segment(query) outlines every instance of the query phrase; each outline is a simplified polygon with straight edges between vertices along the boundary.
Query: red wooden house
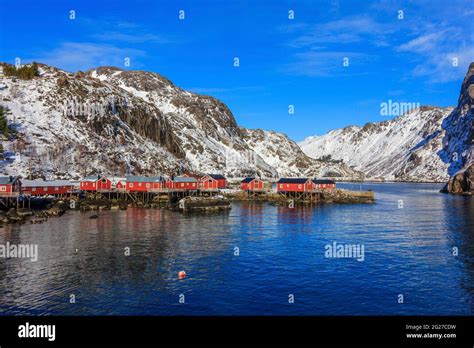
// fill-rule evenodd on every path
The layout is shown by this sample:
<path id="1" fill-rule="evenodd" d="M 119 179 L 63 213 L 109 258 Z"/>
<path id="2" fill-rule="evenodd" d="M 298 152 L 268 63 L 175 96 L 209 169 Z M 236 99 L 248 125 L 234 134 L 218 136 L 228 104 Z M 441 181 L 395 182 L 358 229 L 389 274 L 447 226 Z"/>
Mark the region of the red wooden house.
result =
<path id="1" fill-rule="evenodd" d="M 127 177 L 126 184 L 126 192 L 150 192 L 157 191 L 164 188 L 163 181 L 161 177 L 153 177 L 134 176 Z"/>
<path id="2" fill-rule="evenodd" d="M 199 187 L 203 190 L 218 190 L 219 188 L 219 184 L 218 180 L 215 179 L 208 175 L 206 175 L 199 180 Z"/>
<path id="3" fill-rule="evenodd" d="M 172 184 L 172 189 L 177 190 L 197 190 L 198 188 L 198 181 L 196 178 L 192 177 L 176 176 L 178 177 L 174 177 L 171 184 Z"/>
<path id="4" fill-rule="evenodd" d="M 87 191 L 111 191 L 112 185 L 112 183 L 110 179 L 109 179 L 105 176 L 97 175 L 86 177 L 80 181 L 80 190 Z"/>
<path id="5" fill-rule="evenodd" d="M 277 192 L 306 192 L 314 190 L 314 184 L 311 179 L 305 178 L 281 178 L 277 183 Z"/>
<path id="6" fill-rule="evenodd" d="M 21 191 L 21 187 L 22 183 L 18 176 L 5 176 L 4 177 L 0 177 L 0 196 L 3 195 L 3 196 L 8 195 L 10 196 L 19 194 Z"/>
<path id="7" fill-rule="evenodd" d="M 248 191 L 262 191 L 264 186 L 264 185 L 263 181 L 258 178 L 250 177 L 249 177 L 242 180 L 240 186 L 241 190 Z"/>
<path id="8" fill-rule="evenodd" d="M 171 178 L 167 177 L 162 177 L 162 187 L 165 189 L 172 189 L 173 187 L 173 182 Z"/>
<path id="9" fill-rule="evenodd" d="M 208 185 L 215 185 L 213 181 L 217 181 L 217 189 L 223 189 L 227 187 L 227 182 L 226 178 L 222 175 L 218 174 L 210 174 L 203 176 L 200 180 L 201 184 L 208 182 L 207 186 Z"/>
<path id="10" fill-rule="evenodd" d="M 333 180 L 325 179 L 313 179 L 312 181 L 314 184 L 316 189 L 334 189 L 336 188 L 336 184 Z"/>
<path id="11" fill-rule="evenodd" d="M 118 191 L 125 191 L 126 189 L 126 180 L 119 180 L 115 185 L 115 189 Z"/>
<path id="12" fill-rule="evenodd" d="M 111 182 L 111 190 L 114 191 L 121 192 L 125 192 L 126 178 L 124 177 L 113 176 L 109 176 L 108 178 Z"/>
<path id="13" fill-rule="evenodd" d="M 74 184 L 69 181 L 65 180 L 22 180 L 22 192 L 26 193 L 33 196 L 53 195 L 57 195 L 71 193 L 74 189 Z"/>

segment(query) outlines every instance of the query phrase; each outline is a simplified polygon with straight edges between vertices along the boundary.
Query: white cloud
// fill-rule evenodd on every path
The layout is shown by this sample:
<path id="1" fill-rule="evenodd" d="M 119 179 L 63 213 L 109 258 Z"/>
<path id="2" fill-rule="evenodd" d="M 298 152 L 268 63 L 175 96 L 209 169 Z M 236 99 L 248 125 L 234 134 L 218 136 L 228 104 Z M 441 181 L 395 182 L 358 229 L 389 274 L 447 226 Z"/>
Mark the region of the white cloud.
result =
<path id="1" fill-rule="evenodd" d="M 424 27 L 422 25 L 416 32 L 416 37 L 411 39 L 395 48 L 397 52 L 405 53 L 410 55 L 412 60 L 415 64 L 414 68 L 410 71 L 411 77 L 426 77 L 428 82 L 437 83 L 443 83 L 462 79 L 465 74 L 470 63 L 474 61 L 474 42 L 472 34 L 465 28 L 461 26 L 455 27 L 445 24 L 441 24 L 437 26 L 432 25 Z"/>
<path id="2" fill-rule="evenodd" d="M 423 53 L 427 52 L 436 48 L 439 42 L 442 37 L 442 33 L 431 33 L 420 36 L 405 43 L 399 46 L 397 50 L 401 52 L 407 52 Z"/>
<path id="3" fill-rule="evenodd" d="M 103 44 L 79 42 L 64 42 L 56 49 L 33 58 L 31 60 L 48 64 L 68 71 L 85 70 L 99 66 L 113 66 L 124 67 L 124 58 L 129 57 L 132 67 L 138 67 L 137 58 L 145 56 L 145 52 L 141 50 L 128 48 L 122 48 L 107 44 Z"/>
<path id="4" fill-rule="evenodd" d="M 357 52 L 341 51 L 327 51 L 325 52 L 313 51 L 297 53 L 294 56 L 294 61 L 286 65 L 284 69 L 285 74 L 298 75 L 312 77 L 331 77 L 349 74 L 353 75 L 357 74 L 361 74 L 362 69 L 360 68 L 368 61 L 372 59 L 369 55 Z M 349 67 L 343 67 L 343 61 L 346 56 L 349 60 Z"/>
<path id="5" fill-rule="evenodd" d="M 378 22 L 368 16 L 365 15 L 361 16 L 356 16 L 348 17 L 337 20 L 305 27 L 305 32 L 294 39 L 290 42 L 290 46 L 298 48 L 307 47 L 312 47 L 313 45 L 330 44 L 337 44 L 339 45 L 357 43 L 363 41 L 370 43 L 376 46 L 386 46 L 385 36 L 395 31 L 390 25 Z"/>
<path id="6" fill-rule="evenodd" d="M 429 56 L 426 57 L 424 63 L 419 64 L 413 69 L 412 74 L 417 77 L 421 76 L 424 77 L 428 77 L 430 82 L 439 83 L 461 80 L 465 76 L 468 65 L 474 61 L 474 47 L 461 47 L 458 51 L 444 52 L 445 51 L 434 52 Z M 453 64 L 455 59 L 457 60 L 457 66 Z"/>

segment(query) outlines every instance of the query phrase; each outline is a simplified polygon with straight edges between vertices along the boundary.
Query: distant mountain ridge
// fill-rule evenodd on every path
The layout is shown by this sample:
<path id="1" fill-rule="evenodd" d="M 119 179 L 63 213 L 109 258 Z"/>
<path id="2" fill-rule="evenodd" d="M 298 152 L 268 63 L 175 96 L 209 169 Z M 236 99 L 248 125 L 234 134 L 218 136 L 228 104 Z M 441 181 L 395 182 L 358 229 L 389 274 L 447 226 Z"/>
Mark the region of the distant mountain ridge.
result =
<path id="1" fill-rule="evenodd" d="M 27 80 L 11 76 L 5 76 L 0 68 L 0 105 L 9 108 L 8 122 L 18 130 L 14 138 L 1 140 L 8 159 L 0 162 L 3 173 L 37 177 L 78 178 L 92 173 L 133 174 L 141 175 L 174 174 L 178 169 L 199 173 L 220 173 L 232 177 L 256 175 L 266 178 L 275 178 L 279 176 L 304 176 L 319 177 L 326 174 L 342 179 L 362 179 L 362 174 L 342 164 L 316 160 L 306 156 L 294 142 L 280 133 L 240 128 L 227 105 L 214 98 L 189 92 L 174 85 L 171 81 L 156 73 L 141 71 L 124 70 L 114 67 L 100 67 L 83 72 L 71 73 L 43 64 L 37 64 L 39 76 Z M 10 66 L 2 62 L 1 67 Z M 277 157 L 282 161 L 273 161 Z"/>
<path id="2" fill-rule="evenodd" d="M 376 179 L 399 181 L 432 182 L 445 182 L 456 172 L 473 161 L 473 125 L 474 63 L 471 63 L 461 88 L 458 104 L 456 108 L 444 108 L 429 106 L 425 106 L 409 111 L 403 115 L 390 120 L 373 123 L 367 123 L 364 127 L 354 126 L 334 130 L 324 135 L 308 137 L 299 144 L 303 151 L 312 158 L 329 157 L 333 159 L 340 160 L 357 170 L 365 173 L 367 180 Z"/>

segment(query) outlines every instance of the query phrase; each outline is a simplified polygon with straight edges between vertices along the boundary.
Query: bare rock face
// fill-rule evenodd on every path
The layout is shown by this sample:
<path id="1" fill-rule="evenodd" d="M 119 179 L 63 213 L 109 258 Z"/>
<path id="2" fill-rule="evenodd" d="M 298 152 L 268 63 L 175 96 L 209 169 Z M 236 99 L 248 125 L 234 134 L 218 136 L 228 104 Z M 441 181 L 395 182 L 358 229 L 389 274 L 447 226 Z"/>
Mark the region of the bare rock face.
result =
<path id="1" fill-rule="evenodd" d="M 474 162 L 472 164 L 452 176 L 446 185 L 442 190 L 442 192 L 454 194 L 470 195 L 474 194 Z"/>
<path id="2" fill-rule="evenodd" d="M 445 150 L 450 156 L 456 159 L 451 166 L 452 170 L 456 170 L 442 191 L 455 194 L 465 194 L 470 195 L 474 193 L 474 63 L 471 64 L 462 85 L 457 108 L 453 112 L 444 122 L 449 126 L 444 142 L 446 143 Z"/>
<path id="3" fill-rule="evenodd" d="M 443 129 L 447 130 L 443 141 L 443 148 L 440 155 L 450 161 L 449 172 L 450 175 L 455 175 L 458 171 L 462 169 L 474 159 L 474 63 L 471 63 L 464 80 L 461 89 L 457 107 L 453 111 L 443 122 Z"/>

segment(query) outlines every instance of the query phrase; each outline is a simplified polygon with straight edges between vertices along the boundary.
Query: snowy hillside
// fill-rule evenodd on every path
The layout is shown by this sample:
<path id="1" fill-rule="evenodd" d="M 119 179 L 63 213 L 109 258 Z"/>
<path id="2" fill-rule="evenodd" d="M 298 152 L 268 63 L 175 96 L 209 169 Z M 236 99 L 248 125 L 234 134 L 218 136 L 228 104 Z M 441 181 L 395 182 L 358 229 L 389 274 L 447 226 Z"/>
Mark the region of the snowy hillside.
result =
<path id="1" fill-rule="evenodd" d="M 325 135 L 307 138 L 299 144 L 305 153 L 315 158 L 329 156 L 333 159 L 340 160 L 365 173 L 368 178 L 391 180 L 422 181 L 444 181 L 448 179 L 447 166 L 437 153 L 442 148 L 442 140 L 445 134 L 441 126 L 443 121 L 453 109 L 449 108 L 422 107 L 392 120 L 375 123 L 369 123 L 362 127 L 352 126 L 332 131 Z"/>
<path id="2" fill-rule="evenodd" d="M 283 135 L 277 133 L 257 144 L 248 141 L 248 131 L 239 127 L 227 106 L 214 98 L 187 92 L 158 74 L 144 71 L 126 71 L 111 67 L 102 67 L 84 72 L 70 73 L 39 63 L 39 76 L 26 80 L 5 75 L 0 70 L 0 106 L 10 109 L 7 119 L 16 134 L 2 137 L 5 158 L 1 163 L 1 171 L 5 174 L 12 174 L 67 178 L 76 178 L 89 174 L 99 172 L 121 175 L 128 174 L 175 174 L 178 169 L 201 173 L 221 173 L 233 178 L 256 174 L 265 178 L 289 174 L 298 176 L 308 172 L 308 168 L 321 168 L 325 163 L 308 158 L 302 153 L 298 146 Z M 285 158 L 304 158 L 303 165 L 289 162 L 274 161 L 268 154 L 277 150 Z M 342 165 L 334 164 L 334 171 L 351 177 L 359 175 Z M 280 148 L 283 137 L 291 145 Z"/>
<path id="3" fill-rule="evenodd" d="M 302 174 L 307 177 L 333 177 L 341 179 L 354 180 L 359 180 L 363 179 L 362 173 L 358 173 L 343 164 L 329 161 L 316 161 L 305 154 L 294 141 L 290 140 L 286 135 L 272 131 L 243 129 L 243 137 L 247 144 L 267 162 L 277 170 L 281 176 L 292 177 L 297 176 Z"/>
<path id="4" fill-rule="evenodd" d="M 368 179 L 378 179 L 408 181 L 427 181 L 444 182 L 457 171 L 473 161 L 473 128 L 474 64 L 471 64 L 462 86 L 457 108 L 420 107 L 392 120 L 374 123 L 369 123 L 362 127 L 352 126 L 332 131 L 322 136 L 312 136 L 299 143 L 303 151 L 308 155 L 314 158 L 330 158 L 339 160 L 365 173 Z"/>

